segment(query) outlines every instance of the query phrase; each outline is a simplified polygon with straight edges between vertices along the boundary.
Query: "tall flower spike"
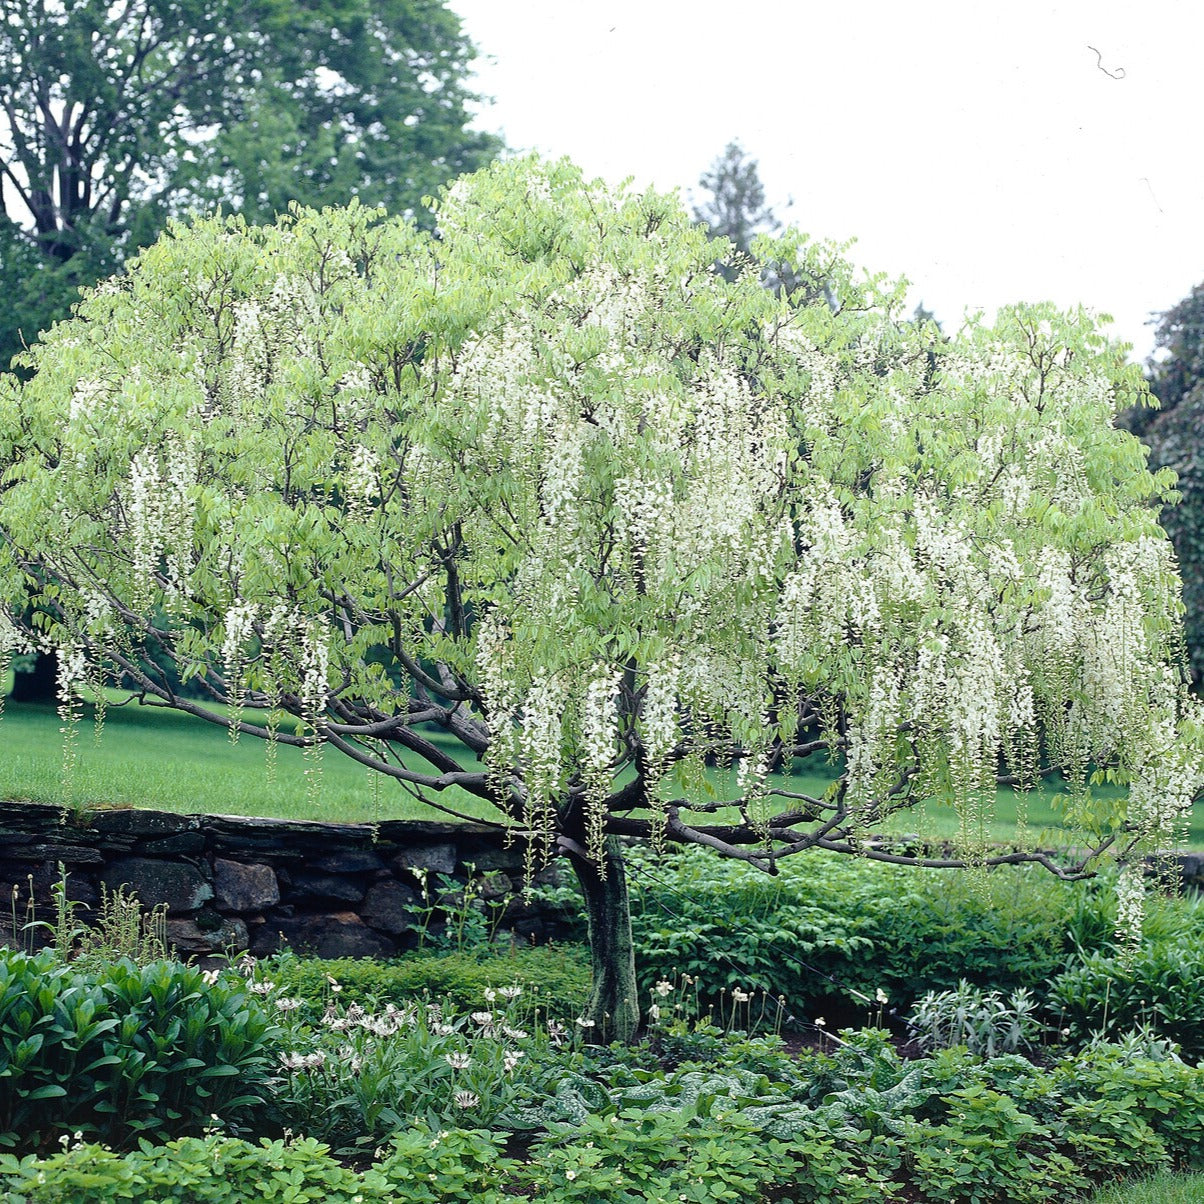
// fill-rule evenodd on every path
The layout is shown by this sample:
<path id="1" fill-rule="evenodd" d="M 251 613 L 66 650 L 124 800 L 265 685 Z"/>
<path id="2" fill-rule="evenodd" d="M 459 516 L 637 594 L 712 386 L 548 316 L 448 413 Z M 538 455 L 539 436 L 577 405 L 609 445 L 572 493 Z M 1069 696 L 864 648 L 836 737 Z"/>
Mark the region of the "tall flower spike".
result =
<path id="1" fill-rule="evenodd" d="M 313 740 L 304 749 L 306 787 L 308 801 L 315 802 L 320 798 L 322 782 L 322 745 L 324 737 L 324 720 L 329 694 L 328 676 L 329 662 L 329 650 L 326 632 L 319 623 L 312 621 L 306 623 L 298 619 L 301 627 L 301 655 L 302 665 L 300 695 L 304 716 L 311 729 Z"/>
<path id="2" fill-rule="evenodd" d="M 254 633 L 254 625 L 260 609 L 253 603 L 239 603 L 229 609 L 226 616 L 225 631 L 222 647 L 222 658 L 226 681 L 226 689 L 232 711 L 229 733 L 231 742 L 237 744 L 245 691 L 246 648 Z"/>
<path id="3" fill-rule="evenodd" d="M 149 605 L 153 596 L 152 586 L 165 540 L 164 511 L 162 501 L 162 482 L 157 455 L 149 449 L 143 449 L 132 459 L 127 486 L 124 491 L 123 500 L 131 549 L 132 602 L 135 609 L 142 610 Z"/>
<path id="4" fill-rule="evenodd" d="M 647 780 L 652 810 L 654 846 L 659 846 L 663 840 L 666 822 L 665 806 L 660 790 L 660 781 L 679 735 L 677 703 L 678 665 L 675 658 L 648 664 L 647 683 L 640 710 L 640 730 L 647 767 Z"/>
<path id="5" fill-rule="evenodd" d="M 606 800 L 610 792 L 618 740 L 618 701 L 621 676 L 607 666 L 596 665 L 590 678 L 581 705 L 582 772 L 585 790 L 588 848 L 591 857 L 605 877 L 606 861 L 602 854 L 605 837 Z"/>
<path id="6" fill-rule="evenodd" d="M 533 680 L 523 708 L 522 750 L 526 793 L 528 840 L 526 873 L 528 883 L 550 856 L 554 839 L 555 804 L 562 782 L 563 769 L 562 754 L 564 713 L 568 699 L 568 689 L 562 677 L 542 673 Z"/>
<path id="7" fill-rule="evenodd" d="M 78 751 L 78 729 L 81 711 L 79 689 L 87 682 L 89 671 L 85 648 L 77 643 L 63 643 L 58 650 L 57 677 L 57 711 L 60 721 L 60 732 L 64 738 L 61 778 L 61 785 L 64 798 L 71 798 Z"/>

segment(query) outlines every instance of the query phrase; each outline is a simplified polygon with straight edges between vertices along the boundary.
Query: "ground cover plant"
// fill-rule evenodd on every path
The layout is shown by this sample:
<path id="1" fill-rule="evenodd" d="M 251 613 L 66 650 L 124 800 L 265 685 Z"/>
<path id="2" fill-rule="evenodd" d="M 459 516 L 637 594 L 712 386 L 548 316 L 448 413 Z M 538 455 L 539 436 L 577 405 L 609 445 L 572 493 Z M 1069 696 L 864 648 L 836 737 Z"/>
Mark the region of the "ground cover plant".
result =
<path id="1" fill-rule="evenodd" d="M 675 199 L 587 182 L 571 165 L 522 159 L 452 185 L 435 204 L 435 235 L 362 207 L 296 212 L 264 229 L 220 217 L 176 228 L 33 347 L 21 363 L 28 379 L 0 379 L 0 592 L 5 653 L 56 648 L 69 770 L 83 694 L 121 677 L 149 697 L 240 734 L 302 749 L 314 800 L 326 753 L 341 752 L 436 807 L 467 791 L 527 843 L 531 873 L 553 852 L 569 857 L 587 902 L 594 982 L 588 1015 L 602 1030 L 630 1038 L 639 1020 L 620 836 L 699 845 L 771 871 L 792 855 L 823 849 L 921 865 L 1037 860 L 1065 878 L 1091 872 L 1095 857 L 1172 839 L 1203 783 L 1200 718 L 1178 663 L 1180 584 L 1154 509 L 1171 488 L 1113 416 L 1146 395 L 1140 375 L 1084 314 L 1018 306 L 947 339 L 902 312 L 903 286 L 857 275 L 836 252 L 793 234 L 757 245 L 748 271 L 715 273 L 716 250 Z M 1026 788 L 1054 771 L 1066 777 L 1082 856 L 1066 865 L 1027 845 L 999 852 L 984 842 L 1001 783 Z M 949 855 L 867 845 L 864 833 L 933 795 L 957 807 L 960 839 Z M 822 793 L 781 786 L 769 776 L 807 753 L 831 754 L 840 774 Z M 731 796 L 697 799 L 709 764 L 737 767 Z M 1121 875 L 1122 925 L 1132 931 L 1140 913 L 1139 875 Z M 764 289 L 761 270 L 776 265 L 799 285 L 791 295 Z M 1091 796 L 1092 777 L 1129 789 L 1119 798 Z"/>
<path id="2" fill-rule="evenodd" d="M 680 1005 L 773 1028 L 821 1016 L 837 1024 L 882 1021 L 904 1026 L 925 995 L 943 996 L 910 1036 L 922 1043 L 921 1032 L 961 1012 L 963 1021 L 975 1013 L 996 1042 L 1007 1040 L 1017 1022 L 1030 1042 L 1034 1031 L 1082 1043 L 1098 1036 L 1118 1039 L 1134 1031 L 1175 1042 L 1189 1061 L 1204 1058 L 1199 950 L 1204 938 L 1204 910 L 1197 894 L 1151 893 L 1141 939 L 1135 944 L 1118 939 L 1115 885 L 1108 877 L 1066 885 L 1033 867 L 1005 867 L 980 875 L 921 871 L 822 855 L 784 868 L 772 881 L 744 865 L 720 862 L 687 850 L 666 858 L 632 857 L 633 934 L 645 999 L 661 980 L 674 984 L 666 1007 Z M 735 994 L 753 997 L 734 1007 Z"/>
<path id="3" fill-rule="evenodd" d="M 492 992 L 467 1016 L 428 1002 L 366 1006 L 343 1002 L 333 977 L 318 1019 L 272 977 L 277 966 L 246 963 L 200 978 L 196 995 L 254 1000 L 274 1022 L 262 1030 L 266 1064 L 249 1081 L 256 1093 L 237 1099 L 210 1096 L 203 1133 L 194 1112 L 161 1113 L 148 1141 L 132 1126 L 98 1134 L 65 1115 L 48 1127 L 19 1112 L 4 1139 L 14 1151 L 0 1156 L 0 1187 L 13 1202 L 185 1198 L 198 1200 L 471 1201 L 531 1198 L 554 1201 L 786 1200 L 818 1202 L 1033 1202 L 1086 1199 L 1095 1184 L 1204 1164 L 1204 1070 L 1183 1062 L 1169 1043 L 1133 1040 L 1048 1051 L 1041 1065 L 1012 1054 L 990 1058 L 959 1047 L 911 1060 L 901 1058 L 886 1030 L 862 1029 L 832 1034 L 827 1050 L 787 1048 L 778 1037 L 752 1037 L 682 1017 L 657 1020 L 640 1046 L 590 1046 L 587 1022 L 516 1028 L 512 1011 L 526 989 L 519 984 Z M 56 1074 L 71 1097 L 95 1068 L 60 1062 Z M 139 1051 L 125 1043 L 113 1049 L 127 1072 L 138 1064 Z M 28 955 L 6 952 L 3 963 L 17 973 L 30 967 Z M 37 969 L 54 977 L 54 954 L 47 951 Z M 185 1075 L 203 1082 L 199 1065 Z"/>
<path id="4" fill-rule="evenodd" d="M 438 1201 L 532 1198 L 555 1201 L 732 1200 L 987 1202 L 1085 1200 L 1095 1184 L 1172 1167 L 1204 1167 L 1204 1068 L 1151 1023 L 1131 1033 L 1054 1022 L 1055 989 L 1031 993 L 1044 1003 L 1035 1060 L 1002 1051 L 1031 1044 L 998 1040 L 932 1023 L 926 1043 L 904 1029 L 834 1029 L 813 1012 L 791 1026 L 779 1011 L 755 1013 L 755 960 L 741 989 L 696 973 L 650 984 L 645 1039 L 635 1046 L 593 1044 L 594 1026 L 580 1012 L 589 969 L 583 952 L 470 945 L 389 962 L 311 960 L 291 954 L 237 962 L 208 974 L 163 962 L 124 915 L 110 908 L 110 958 L 70 960 L 81 947 L 71 922 L 55 925 L 59 946 L 36 954 L 0 952 L 0 1077 L 19 1103 L 6 1114 L 0 1189 L 15 1201 L 190 1198 Z M 800 939 L 808 920 L 815 958 L 848 946 L 872 967 L 885 940 L 899 964 L 921 962 L 953 934 L 966 962 L 1010 982 L 1050 974 L 1045 938 L 1064 925 L 1063 965 L 1092 965 L 1097 954 L 1079 948 L 1116 917 L 1109 883 L 1063 885 L 1032 867 L 990 870 L 985 881 L 831 857 L 773 879 L 687 852 L 654 864 L 657 878 L 636 890 L 637 946 L 650 891 L 695 908 L 685 927 L 713 908 L 708 892 L 744 910 L 767 935 L 779 926 Z M 1190 940 L 1202 917 L 1194 899 L 1158 898 L 1149 909 L 1146 944 Z M 1041 934 L 1011 944 L 984 929 L 985 958 L 975 963 L 968 909 L 987 906 L 1023 933 L 1046 904 L 1053 912 Z M 918 918 L 904 930 L 880 929 L 867 895 L 875 886 L 889 915 L 902 882 L 915 892 L 906 905 Z M 227 1016 L 237 1037 L 254 1029 L 235 1074 L 230 1044 L 196 1017 Z M 858 1003 L 862 1024 L 899 1015 L 880 990 Z M 952 1003 L 971 1020 L 990 989 L 959 985 Z M 754 938 L 720 947 L 728 971 L 757 948 Z M 813 901 L 840 896 L 849 912 L 823 915 Z M 140 1018 L 118 1033 L 110 1014 L 124 1006 Z M 1170 1014 L 1154 983 L 1146 1017 Z M 832 975 L 825 990 L 862 994 Z M 846 928 L 852 915 L 864 917 L 852 943 Z M 125 947 L 148 961 L 117 960 Z M 739 1031 L 763 1020 L 760 1036 Z"/>

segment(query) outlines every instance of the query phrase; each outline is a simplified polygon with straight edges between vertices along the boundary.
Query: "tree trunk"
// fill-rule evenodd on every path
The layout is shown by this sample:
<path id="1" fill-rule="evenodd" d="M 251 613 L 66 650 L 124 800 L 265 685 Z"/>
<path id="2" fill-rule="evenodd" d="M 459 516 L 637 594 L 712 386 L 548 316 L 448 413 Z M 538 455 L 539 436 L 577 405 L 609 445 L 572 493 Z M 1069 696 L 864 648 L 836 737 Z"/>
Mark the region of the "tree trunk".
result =
<path id="1" fill-rule="evenodd" d="M 593 985 L 585 1016 L 596 1025 L 591 1031 L 594 1040 L 607 1044 L 613 1041 L 632 1043 L 640 1021 L 628 892 L 620 842 L 613 836 L 607 838 L 604 850 L 606 874 L 603 879 L 596 864 L 569 850 L 568 857 L 582 889 L 586 905 L 593 976 Z"/>
<path id="2" fill-rule="evenodd" d="M 54 653 L 38 652 L 32 667 L 28 672 L 14 672 L 11 701 L 25 703 L 55 703 L 57 699 L 57 657 Z"/>

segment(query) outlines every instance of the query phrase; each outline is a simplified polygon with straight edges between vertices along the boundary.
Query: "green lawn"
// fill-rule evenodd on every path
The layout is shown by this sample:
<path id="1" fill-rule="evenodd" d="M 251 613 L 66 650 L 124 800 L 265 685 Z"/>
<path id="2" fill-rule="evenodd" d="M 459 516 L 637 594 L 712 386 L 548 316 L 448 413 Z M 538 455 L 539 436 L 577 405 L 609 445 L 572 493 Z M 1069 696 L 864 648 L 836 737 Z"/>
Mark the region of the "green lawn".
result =
<path id="1" fill-rule="evenodd" d="M 278 744 L 274 776 L 268 775 L 266 742 L 245 735 L 234 746 L 225 730 L 180 713 L 146 706 L 109 707 L 100 741 L 96 741 L 90 717 L 80 725 L 70 798 L 62 796 L 63 740 L 57 715 L 52 707 L 8 703 L 0 723 L 0 798 L 70 804 L 77 807 L 133 805 L 170 811 L 354 822 L 400 818 L 434 818 L 437 814 L 411 798 L 400 786 L 332 751 L 321 757 L 321 788 L 315 800 L 307 791 L 302 751 Z M 480 817 L 491 811 L 460 791 L 447 792 L 440 799 Z"/>
<path id="2" fill-rule="evenodd" d="M 1164 1173 L 1145 1180 L 1107 1188 L 1092 1197 L 1090 1204 L 1197 1204 L 1204 1199 L 1204 1174 L 1178 1174 Z"/>
<path id="3" fill-rule="evenodd" d="M 274 777 L 268 777 L 266 744 L 249 736 L 232 745 L 225 730 L 162 708 L 133 705 L 109 708 L 101 740 L 95 741 L 90 717 L 81 724 L 70 798 L 64 799 L 62 787 L 63 739 L 53 707 L 7 703 L 0 725 L 0 798 L 91 806 L 133 805 L 173 811 L 354 822 L 399 818 L 433 818 L 437 814 L 409 796 L 403 788 L 329 750 L 321 758 L 321 791 L 315 799 L 307 792 L 302 752 L 282 745 L 277 747 Z M 959 822 L 951 807 L 932 802 L 894 821 L 894 830 L 935 838 L 956 835 Z M 1050 793 L 1035 794 L 1022 803 L 1030 838 L 1047 845 L 1060 843 L 1060 824 Z M 1006 790 L 997 794 L 996 821 L 982 833 L 989 838 L 1008 839 L 1016 836 L 1017 796 Z M 820 762 L 792 776 L 789 788 L 822 795 L 831 771 Z M 470 815 L 488 817 L 492 811 L 461 791 L 446 791 L 439 800 Z M 709 776 L 719 796 L 733 788 L 733 774 L 716 771 Z M 1194 818 L 1188 844 L 1204 849 L 1204 814 Z"/>

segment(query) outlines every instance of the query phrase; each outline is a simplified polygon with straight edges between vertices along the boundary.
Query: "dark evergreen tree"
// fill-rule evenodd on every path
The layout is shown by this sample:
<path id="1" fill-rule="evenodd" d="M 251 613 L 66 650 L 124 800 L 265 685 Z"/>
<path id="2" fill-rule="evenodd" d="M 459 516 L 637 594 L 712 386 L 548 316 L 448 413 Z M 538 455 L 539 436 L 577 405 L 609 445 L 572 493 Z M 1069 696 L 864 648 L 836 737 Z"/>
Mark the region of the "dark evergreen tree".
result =
<path id="1" fill-rule="evenodd" d="M 1160 316 L 1155 341 L 1158 352 L 1149 367 L 1149 383 L 1160 408 L 1129 411 L 1124 422 L 1147 442 L 1152 466 L 1173 468 L 1178 474 L 1181 502 L 1163 512 L 1163 522 L 1175 546 L 1184 583 L 1188 661 L 1197 684 L 1204 679 L 1204 284 L 1197 285 L 1186 298 Z"/>
<path id="2" fill-rule="evenodd" d="M 732 141 L 700 177 L 699 183 L 708 195 L 692 209 L 695 220 L 704 225 L 713 239 L 729 241 L 731 248 L 716 264 L 716 270 L 731 282 L 751 261 L 753 243 L 759 235 L 779 233 L 781 224 L 766 201 L 757 161 L 748 156 L 738 141 Z M 803 254 L 804 238 L 791 232 L 775 246 L 773 257 L 761 259 L 759 267 L 763 283 L 776 293 L 786 292 L 797 306 L 803 306 L 825 298 L 834 309 L 840 305 L 825 275 L 817 275 L 801 266 L 809 257 Z M 845 248 L 832 247 L 833 262 Z"/>

